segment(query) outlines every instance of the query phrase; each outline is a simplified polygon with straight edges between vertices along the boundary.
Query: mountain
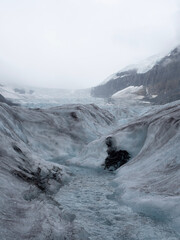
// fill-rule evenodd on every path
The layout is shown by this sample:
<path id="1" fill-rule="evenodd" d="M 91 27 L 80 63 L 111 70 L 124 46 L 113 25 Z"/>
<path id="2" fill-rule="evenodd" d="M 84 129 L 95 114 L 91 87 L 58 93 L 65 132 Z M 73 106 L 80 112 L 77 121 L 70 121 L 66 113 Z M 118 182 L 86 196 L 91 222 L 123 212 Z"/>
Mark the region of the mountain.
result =
<path id="1" fill-rule="evenodd" d="M 163 104 L 180 99 L 180 46 L 178 46 L 167 55 L 156 61 L 152 61 L 148 66 L 146 62 L 145 65 L 144 72 L 142 66 L 137 66 L 135 65 L 118 72 L 114 74 L 106 81 L 100 85 L 95 87 L 91 91 L 91 95 L 95 97 L 105 98 L 109 98 L 115 93 L 130 86 L 144 86 L 146 90 L 145 98 L 159 104 Z"/>

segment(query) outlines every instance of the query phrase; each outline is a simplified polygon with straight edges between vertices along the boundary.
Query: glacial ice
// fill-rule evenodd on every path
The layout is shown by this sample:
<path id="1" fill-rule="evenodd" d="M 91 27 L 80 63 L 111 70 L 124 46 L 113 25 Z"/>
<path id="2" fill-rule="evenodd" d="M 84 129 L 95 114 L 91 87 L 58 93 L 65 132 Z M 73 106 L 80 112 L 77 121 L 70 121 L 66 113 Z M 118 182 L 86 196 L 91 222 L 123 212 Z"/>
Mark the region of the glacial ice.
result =
<path id="1" fill-rule="evenodd" d="M 179 223 L 180 209 L 180 200 L 179 196 L 180 192 L 180 167 L 179 159 L 180 153 L 179 143 L 180 139 L 180 133 L 179 129 L 180 125 L 180 101 L 178 101 L 173 103 L 157 107 L 147 114 L 134 120 L 129 123 L 122 126 L 118 129 L 115 130 L 109 135 L 114 137 L 120 149 L 126 149 L 131 155 L 131 160 L 120 168 L 115 175 L 114 179 L 115 189 L 112 197 L 121 204 L 128 206 L 135 212 L 148 218 L 155 222 L 157 221 L 163 224 L 166 223 L 179 237 L 180 221 Z M 77 165 L 89 167 L 93 169 L 101 169 L 105 158 L 107 156 L 106 149 L 105 140 L 108 135 L 106 135 L 97 140 L 96 140 L 88 144 L 82 151 L 79 157 L 69 160 L 71 162 L 76 162 Z M 156 239 L 172 239 L 160 236 Z"/>
<path id="2" fill-rule="evenodd" d="M 63 185 L 68 183 L 71 173 L 67 167 L 46 161 L 55 157 L 61 161 L 78 153 L 83 145 L 97 138 L 101 133 L 102 129 L 109 126 L 114 121 L 114 117 L 106 110 L 102 110 L 93 104 L 89 105 L 67 105 L 51 108 L 47 110 L 35 109 L 30 109 L 18 107 L 12 107 L 0 102 L 0 135 L 1 139 L 0 154 L 0 161 L 1 167 L 0 174 L 1 184 L 0 207 L 1 214 L 0 223 L 0 233 L 1 239 L 60 239 L 87 239 L 87 232 L 80 227 L 78 228 L 74 226 L 71 214 L 64 214 L 60 203 L 54 200 L 53 195 L 56 194 Z"/>
<path id="3" fill-rule="evenodd" d="M 179 185 L 180 179 L 180 150 L 179 146 L 180 138 L 180 101 L 175 102 L 161 106 L 152 106 L 147 103 L 127 101 L 110 103 L 98 102 L 99 107 L 93 104 L 80 104 L 62 105 L 46 109 L 46 102 L 36 102 L 34 110 L 26 107 L 10 106 L 0 102 L 0 135 L 1 139 L 0 152 L 0 178 L 1 182 L 0 191 L 0 239 L 52 239 L 105 240 L 124 239 L 133 240 L 178 240 L 180 236 L 180 189 Z M 102 165 L 107 155 L 105 140 L 107 136 L 113 136 L 116 140 L 118 148 L 126 150 L 131 154 L 131 160 L 116 171 L 111 173 L 103 170 Z M 23 103 L 28 104 L 28 99 L 24 98 Z M 45 109 L 38 108 L 43 105 Z"/>

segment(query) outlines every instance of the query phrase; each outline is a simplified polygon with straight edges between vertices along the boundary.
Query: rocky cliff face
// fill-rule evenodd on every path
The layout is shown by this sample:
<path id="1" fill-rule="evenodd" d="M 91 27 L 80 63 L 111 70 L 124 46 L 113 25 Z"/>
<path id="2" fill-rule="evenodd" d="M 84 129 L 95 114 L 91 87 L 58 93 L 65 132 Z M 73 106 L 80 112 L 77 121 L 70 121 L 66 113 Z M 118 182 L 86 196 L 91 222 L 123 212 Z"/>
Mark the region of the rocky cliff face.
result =
<path id="1" fill-rule="evenodd" d="M 117 73 L 107 82 L 105 84 L 94 87 L 91 92 L 92 96 L 97 97 L 109 98 L 116 92 L 130 86 L 138 86 L 143 85 L 147 89 L 146 98 L 147 98 L 156 103 L 161 103 L 161 104 L 173 101 L 180 99 L 180 46 L 172 51 L 166 56 L 159 61 L 148 71 L 143 73 L 139 73 L 137 69 L 133 69 L 125 71 L 121 71 Z M 153 95 L 157 95 L 156 97 L 152 98 Z"/>

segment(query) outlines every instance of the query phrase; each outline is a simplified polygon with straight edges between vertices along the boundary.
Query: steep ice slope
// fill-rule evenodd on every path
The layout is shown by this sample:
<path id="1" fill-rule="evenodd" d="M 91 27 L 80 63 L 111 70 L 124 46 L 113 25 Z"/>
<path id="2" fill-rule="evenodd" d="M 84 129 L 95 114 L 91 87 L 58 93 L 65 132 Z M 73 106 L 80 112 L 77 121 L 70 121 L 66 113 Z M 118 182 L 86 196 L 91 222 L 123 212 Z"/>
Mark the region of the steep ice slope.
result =
<path id="1" fill-rule="evenodd" d="M 60 204 L 54 199 L 54 195 L 58 192 L 62 185 L 66 183 L 70 177 L 68 169 L 60 165 L 44 161 L 44 159 L 48 159 L 55 157 L 62 159 L 69 158 L 74 154 L 85 144 L 100 135 L 103 128 L 109 126 L 113 121 L 112 115 L 104 110 L 100 110 L 96 105 L 75 105 L 63 106 L 46 110 L 34 109 L 25 109 L 18 107 L 11 107 L 0 102 L 0 137 L 1 141 L 0 152 L 0 179 L 1 183 L 0 190 L 0 239 L 39 239 L 79 239 L 83 240 L 88 238 L 85 231 L 75 225 L 73 221 L 76 216 L 64 213 Z"/>
<path id="2" fill-rule="evenodd" d="M 131 207 L 134 211 L 147 216 L 158 221 L 164 221 L 170 223 L 177 233 L 180 228 L 180 184 L 180 147 L 180 101 L 176 102 L 155 108 L 152 112 L 130 123 L 111 133 L 111 135 L 116 139 L 117 145 L 120 149 L 124 149 L 130 152 L 131 156 L 132 156 L 131 161 L 122 167 L 117 171 L 116 180 L 117 187 L 115 193 L 113 194 L 113 198 L 121 203 L 126 204 Z M 107 155 L 105 143 L 105 136 L 100 139 L 92 142 L 81 152 L 80 158 L 71 159 L 79 165 L 99 168 Z"/>
<path id="3" fill-rule="evenodd" d="M 167 221 L 171 222 L 174 229 L 180 233 L 180 196 L 180 147 L 180 103 L 179 101 L 163 107 L 151 114 L 119 130 L 119 132 L 115 133 L 119 146 L 127 149 L 132 153 L 133 159 L 125 166 L 118 171 L 118 176 L 116 181 L 119 185 L 117 192 L 118 199 L 125 202 L 131 206 L 136 211 L 161 221 Z M 145 140 L 144 141 L 143 145 L 139 144 L 140 138 Z M 130 140 L 133 138 L 134 141 Z"/>

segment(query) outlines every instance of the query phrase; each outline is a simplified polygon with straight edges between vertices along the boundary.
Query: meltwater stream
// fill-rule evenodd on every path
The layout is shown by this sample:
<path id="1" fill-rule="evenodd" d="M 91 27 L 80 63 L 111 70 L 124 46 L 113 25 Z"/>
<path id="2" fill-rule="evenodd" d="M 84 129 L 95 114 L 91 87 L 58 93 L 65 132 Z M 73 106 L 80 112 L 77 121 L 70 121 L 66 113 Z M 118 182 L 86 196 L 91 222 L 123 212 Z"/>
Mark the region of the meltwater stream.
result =
<path id="1" fill-rule="evenodd" d="M 116 202 L 115 186 L 113 186 L 112 181 L 115 177 L 115 173 L 105 171 L 102 169 L 96 169 L 71 165 L 70 168 L 73 174 L 72 179 L 69 184 L 63 186 L 56 196 L 56 200 L 60 203 L 64 211 L 70 215 L 75 217 L 74 222 L 78 227 L 83 228 L 88 232 L 90 240 L 178 240 L 177 236 L 166 223 L 154 221 L 146 216 L 142 216 L 132 211 L 131 208 L 117 201 Z"/>

